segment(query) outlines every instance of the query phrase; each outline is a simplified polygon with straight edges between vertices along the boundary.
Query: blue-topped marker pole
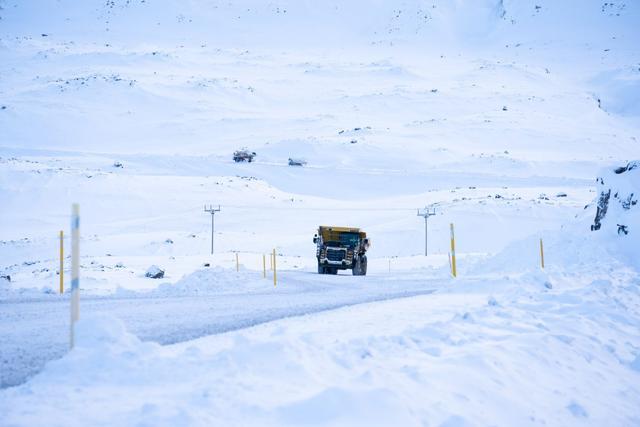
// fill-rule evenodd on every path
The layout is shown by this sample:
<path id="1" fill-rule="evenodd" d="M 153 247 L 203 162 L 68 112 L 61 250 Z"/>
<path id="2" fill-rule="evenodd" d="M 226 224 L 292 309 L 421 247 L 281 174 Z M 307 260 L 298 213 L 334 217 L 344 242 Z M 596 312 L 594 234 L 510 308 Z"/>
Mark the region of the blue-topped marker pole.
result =
<path id="1" fill-rule="evenodd" d="M 79 216 L 79 204 L 73 204 L 72 207 L 71 230 L 71 248 L 72 252 L 71 267 L 71 288 L 70 333 L 70 348 L 74 348 L 74 332 L 75 324 L 79 318 L 79 225 L 80 221 Z"/>

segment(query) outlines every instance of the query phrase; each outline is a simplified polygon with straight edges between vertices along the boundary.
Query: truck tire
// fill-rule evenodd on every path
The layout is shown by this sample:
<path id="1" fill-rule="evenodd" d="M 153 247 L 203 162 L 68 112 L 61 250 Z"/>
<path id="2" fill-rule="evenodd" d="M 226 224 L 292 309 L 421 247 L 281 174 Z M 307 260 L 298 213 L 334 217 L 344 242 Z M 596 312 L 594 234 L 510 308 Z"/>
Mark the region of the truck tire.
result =
<path id="1" fill-rule="evenodd" d="M 352 275 L 355 276 L 360 276 L 361 274 L 361 258 L 359 257 L 357 257 L 353 266 L 352 271 Z"/>
<path id="2" fill-rule="evenodd" d="M 357 258 L 351 273 L 355 276 L 362 276 L 366 275 L 367 267 L 367 260 L 366 256 L 362 256 Z"/>
<path id="3" fill-rule="evenodd" d="M 356 261 L 354 265 L 353 264 L 352 273 L 353 276 L 357 276 L 360 275 L 360 265 L 359 261 Z"/>

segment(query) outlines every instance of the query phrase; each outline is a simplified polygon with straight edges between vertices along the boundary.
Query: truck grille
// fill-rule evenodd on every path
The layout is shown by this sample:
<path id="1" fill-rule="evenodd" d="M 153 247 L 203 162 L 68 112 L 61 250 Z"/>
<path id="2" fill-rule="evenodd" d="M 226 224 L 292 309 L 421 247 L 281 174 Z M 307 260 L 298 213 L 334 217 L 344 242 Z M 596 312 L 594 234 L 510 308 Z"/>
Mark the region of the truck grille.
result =
<path id="1" fill-rule="evenodd" d="M 345 257 L 345 252 L 344 250 L 340 250 L 330 249 L 330 247 L 327 251 L 327 259 L 330 261 L 342 261 Z"/>

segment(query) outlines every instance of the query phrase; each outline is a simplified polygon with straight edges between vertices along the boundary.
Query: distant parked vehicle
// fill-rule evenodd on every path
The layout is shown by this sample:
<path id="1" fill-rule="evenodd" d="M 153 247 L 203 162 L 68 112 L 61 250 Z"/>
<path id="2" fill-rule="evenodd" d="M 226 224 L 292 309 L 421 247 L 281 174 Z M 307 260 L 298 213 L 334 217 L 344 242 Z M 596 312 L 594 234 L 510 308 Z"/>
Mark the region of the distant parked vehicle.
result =
<path id="1" fill-rule="evenodd" d="M 307 164 L 307 161 L 303 159 L 295 158 L 289 158 L 288 161 L 288 165 L 291 166 L 303 166 Z"/>
<path id="2" fill-rule="evenodd" d="M 234 152 L 233 156 L 233 160 L 236 162 L 252 162 L 255 156 L 256 156 L 256 152 L 249 151 L 248 149 L 244 148 L 243 149 L 237 150 Z"/>

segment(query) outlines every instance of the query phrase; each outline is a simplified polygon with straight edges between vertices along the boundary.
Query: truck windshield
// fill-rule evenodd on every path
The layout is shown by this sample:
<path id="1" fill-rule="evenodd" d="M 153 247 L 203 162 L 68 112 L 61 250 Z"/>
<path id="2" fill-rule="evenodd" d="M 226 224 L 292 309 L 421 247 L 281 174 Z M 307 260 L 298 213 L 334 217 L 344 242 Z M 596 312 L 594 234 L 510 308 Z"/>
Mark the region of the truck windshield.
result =
<path id="1" fill-rule="evenodd" d="M 359 243 L 359 234 L 357 233 L 341 233 L 340 236 L 340 244 L 344 246 L 353 247 L 357 246 Z"/>

